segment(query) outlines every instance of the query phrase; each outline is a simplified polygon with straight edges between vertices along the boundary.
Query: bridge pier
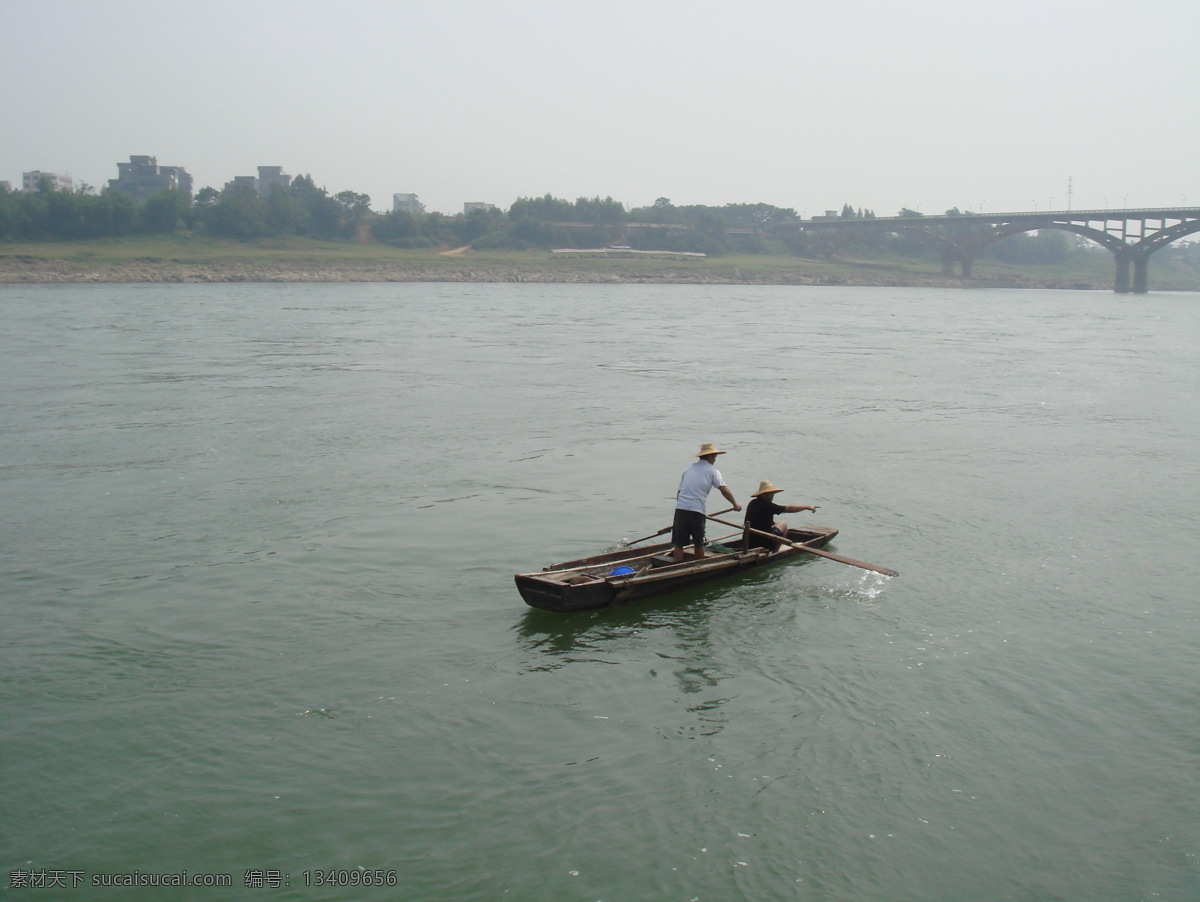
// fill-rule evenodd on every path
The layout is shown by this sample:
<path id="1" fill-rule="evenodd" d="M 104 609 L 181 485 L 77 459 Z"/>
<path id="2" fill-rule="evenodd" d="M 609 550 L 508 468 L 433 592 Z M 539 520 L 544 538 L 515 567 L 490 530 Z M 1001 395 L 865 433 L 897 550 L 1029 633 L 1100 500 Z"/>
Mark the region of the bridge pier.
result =
<path id="1" fill-rule="evenodd" d="M 1140 294 L 1144 294 L 1148 293 L 1148 278 L 1149 256 L 1139 257 L 1134 259 L 1134 268 L 1132 289 L 1133 293 Z"/>
<path id="2" fill-rule="evenodd" d="M 1116 263 L 1116 267 L 1114 289 L 1114 293 L 1129 293 L 1130 289 L 1130 260 L 1128 255 L 1120 253 L 1115 254 Z"/>
<path id="3" fill-rule="evenodd" d="M 1114 251 L 1116 266 L 1114 292 L 1143 294 L 1148 293 L 1148 282 L 1149 254 L 1139 254 L 1127 251 Z M 1131 277 L 1131 263 L 1132 265 L 1132 280 Z"/>
<path id="4" fill-rule="evenodd" d="M 959 263 L 959 271 L 961 278 L 968 279 L 973 278 L 973 270 L 974 254 L 960 247 L 951 246 L 943 249 L 941 254 L 942 270 L 942 276 L 954 276 L 955 263 Z"/>

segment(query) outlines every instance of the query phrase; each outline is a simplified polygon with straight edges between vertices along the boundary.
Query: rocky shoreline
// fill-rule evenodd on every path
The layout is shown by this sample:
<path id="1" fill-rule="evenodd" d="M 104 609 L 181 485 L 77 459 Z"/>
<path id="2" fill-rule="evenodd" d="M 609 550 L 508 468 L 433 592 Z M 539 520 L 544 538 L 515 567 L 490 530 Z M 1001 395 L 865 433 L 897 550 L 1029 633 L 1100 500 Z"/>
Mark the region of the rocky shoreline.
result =
<path id="1" fill-rule="evenodd" d="M 0 257 L 0 283 L 17 284 L 154 283 L 411 282 L 634 284 L 733 284 L 910 287 L 947 287 L 1105 289 L 1112 285 L 1087 282 L 1019 276 L 969 279 L 873 270 L 835 275 L 794 271 L 745 270 L 730 266 L 665 265 L 654 268 L 596 268 L 503 264 L 457 258 L 442 264 L 387 263 L 375 261 L 231 261 L 196 263 L 143 259 L 99 266 L 63 259 L 16 255 Z"/>

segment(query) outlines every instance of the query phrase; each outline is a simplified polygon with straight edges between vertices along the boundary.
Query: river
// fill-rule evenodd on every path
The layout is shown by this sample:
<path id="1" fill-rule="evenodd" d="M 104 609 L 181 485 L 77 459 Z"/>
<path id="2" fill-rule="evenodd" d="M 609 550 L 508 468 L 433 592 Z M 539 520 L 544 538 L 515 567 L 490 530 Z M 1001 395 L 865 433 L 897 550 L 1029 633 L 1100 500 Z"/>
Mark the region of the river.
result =
<path id="1" fill-rule="evenodd" d="M 1193 902 L 1200 897 L 1200 612 L 1200 294 L 860 288 L 406 283 L 402 284 L 0 285 L 0 544 L 2 789 L 0 899 L 359 900 L 1002 902 Z M 790 516 L 842 530 L 830 550 L 901 571 L 896 579 L 813 558 L 623 608 L 563 616 L 526 608 L 511 575 L 609 547 L 668 525 L 678 476 L 706 440 L 726 449 L 718 464 L 741 503 L 766 478 L 784 503 L 821 505 L 818 514 Z"/>

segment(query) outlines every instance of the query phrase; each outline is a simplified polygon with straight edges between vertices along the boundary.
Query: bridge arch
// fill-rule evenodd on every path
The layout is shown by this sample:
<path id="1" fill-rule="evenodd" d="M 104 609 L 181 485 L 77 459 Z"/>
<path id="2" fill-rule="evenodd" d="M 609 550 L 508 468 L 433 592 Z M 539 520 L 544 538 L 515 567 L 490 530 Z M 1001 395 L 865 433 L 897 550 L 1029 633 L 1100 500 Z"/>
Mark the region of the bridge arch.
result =
<path id="1" fill-rule="evenodd" d="M 987 214 L 959 213 L 936 216 L 912 215 L 862 220 L 822 218 L 795 223 L 790 228 L 807 232 L 834 231 L 849 235 L 857 232 L 878 231 L 915 233 L 940 247 L 944 274 L 951 275 L 955 262 L 960 265 L 962 278 L 970 278 L 974 260 L 983 249 L 1001 239 L 1022 233 L 1047 229 L 1067 231 L 1089 239 L 1113 253 L 1116 265 L 1115 292 L 1145 293 L 1148 289 L 1149 258 L 1157 250 L 1188 235 L 1200 233 L 1200 207 L 1119 209 L 1100 210 Z"/>
<path id="2" fill-rule="evenodd" d="M 1152 254 L 1171 243 L 1192 234 L 1200 233 L 1200 219 L 1184 219 L 1170 226 L 1161 228 L 1146 236 L 1143 222 L 1143 235 L 1138 241 L 1130 243 L 1122 236 L 1078 222 L 1050 222 L 1037 225 L 1017 224 L 996 226 L 992 231 L 993 237 L 982 245 L 980 249 L 1012 235 L 1049 229 L 1064 231 L 1082 236 L 1108 249 L 1114 254 L 1116 270 L 1113 289 L 1118 293 L 1146 293 L 1148 289 L 1149 259 Z"/>

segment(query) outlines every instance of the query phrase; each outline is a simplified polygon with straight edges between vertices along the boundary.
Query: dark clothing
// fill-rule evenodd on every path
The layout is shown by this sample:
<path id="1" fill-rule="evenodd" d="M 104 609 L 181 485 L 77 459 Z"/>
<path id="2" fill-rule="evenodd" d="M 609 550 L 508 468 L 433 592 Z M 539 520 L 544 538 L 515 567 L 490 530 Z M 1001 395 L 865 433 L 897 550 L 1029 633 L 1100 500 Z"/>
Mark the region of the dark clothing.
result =
<path id="1" fill-rule="evenodd" d="M 676 508 L 674 518 L 672 532 L 672 545 L 681 547 L 688 544 L 696 544 L 703 545 L 705 538 L 705 531 L 706 519 L 703 513 Z"/>
<path id="2" fill-rule="evenodd" d="M 781 532 L 773 526 L 775 515 L 787 511 L 785 506 L 776 504 L 766 496 L 760 496 L 752 499 L 746 507 L 745 522 L 746 526 L 764 532 L 771 532 L 782 536 Z M 754 533 L 748 533 L 748 548 L 761 547 L 773 551 L 779 547 L 779 542 L 775 541 Z"/>
<path id="3" fill-rule="evenodd" d="M 747 526 L 764 531 L 770 531 L 774 524 L 775 515 L 786 512 L 786 507 L 775 503 L 765 496 L 760 496 L 752 499 L 746 507 L 745 520 Z"/>

